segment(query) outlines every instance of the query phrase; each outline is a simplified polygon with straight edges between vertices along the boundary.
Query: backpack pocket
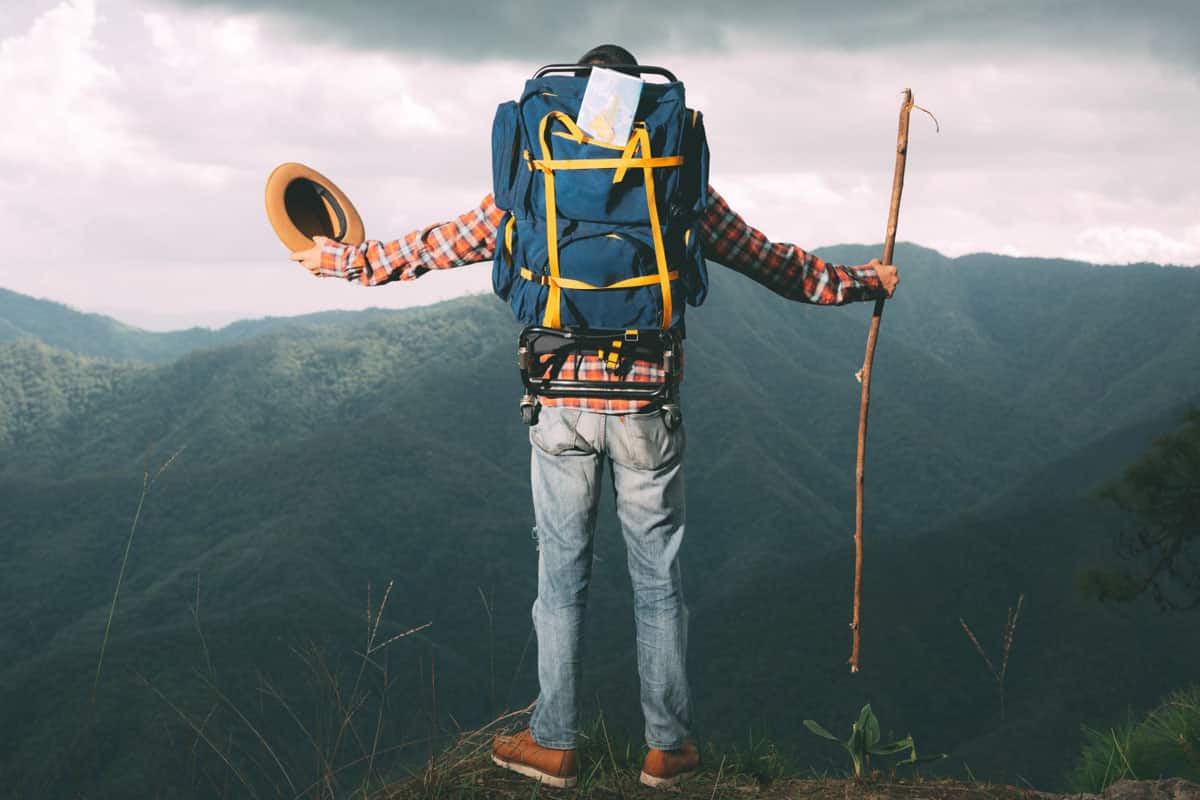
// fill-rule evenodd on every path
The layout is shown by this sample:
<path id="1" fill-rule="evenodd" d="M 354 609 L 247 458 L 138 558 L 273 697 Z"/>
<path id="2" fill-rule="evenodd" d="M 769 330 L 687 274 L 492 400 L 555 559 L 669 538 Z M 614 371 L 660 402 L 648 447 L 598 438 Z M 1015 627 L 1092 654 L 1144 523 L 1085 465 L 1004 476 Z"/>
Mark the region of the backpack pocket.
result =
<path id="1" fill-rule="evenodd" d="M 508 299 L 518 269 L 515 261 L 518 243 L 515 218 L 511 212 L 506 212 L 498 226 L 492 273 L 493 290 L 502 299 Z"/>
<path id="2" fill-rule="evenodd" d="M 643 169 L 639 167 L 628 169 L 620 182 L 614 183 L 615 167 L 585 169 L 557 169 L 554 176 L 555 202 L 560 216 L 571 220 L 617 224 L 647 224 L 649 217 Z M 593 160 L 609 160 L 622 158 L 623 149 L 589 141 L 578 141 L 564 130 L 547 131 L 547 138 L 553 159 L 581 163 Z M 666 203 L 668 183 L 674 167 L 655 169 L 654 174 L 659 213 L 665 217 L 668 210 Z M 534 214 L 542 218 L 546 215 L 545 191 L 534 191 Z M 546 180 L 539 173 L 534 180 Z"/>
<path id="3" fill-rule="evenodd" d="M 520 143 L 517 102 L 511 101 L 499 105 L 493 122 L 492 142 L 493 192 L 496 207 L 510 212 L 518 195 L 518 186 L 521 176 L 519 169 L 523 169 L 520 157 Z"/>
<path id="4" fill-rule="evenodd" d="M 702 112 L 692 110 L 688 115 L 683 138 L 683 149 L 685 161 L 681 176 L 680 185 L 682 204 L 698 217 L 702 214 L 707 204 L 707 192 L 709 177 L 709 153 Z"/>
<path id="5" fill-rule="evenodd" d="M 653 246 L 628 233 L 609 231 L 566 237 L 559 245 L 559 272 L 562 279 L 580 281 L 595 287 L 607 287 L 622 281 L 647 276 L 658 276 Z M 562 288 L 562 325 L 569 327 L 623 329 L 634 328 L 656 328 L 661 326 L 662 300 L 661 288 L 657 280 L 642 285 L 625 288 Z"/>

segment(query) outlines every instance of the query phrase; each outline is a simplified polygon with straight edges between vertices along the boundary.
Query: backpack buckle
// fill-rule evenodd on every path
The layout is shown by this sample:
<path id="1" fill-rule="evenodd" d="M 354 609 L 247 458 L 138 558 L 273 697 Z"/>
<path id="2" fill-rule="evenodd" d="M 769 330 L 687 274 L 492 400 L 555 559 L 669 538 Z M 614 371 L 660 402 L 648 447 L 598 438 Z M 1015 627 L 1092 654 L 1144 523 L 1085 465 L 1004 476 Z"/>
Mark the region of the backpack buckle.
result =
<path id="1" fill-rule="evenodd" d="M 531 394 L 527 393 L 522 396 L 519 406 L 522 422 L 528 426 L 533 426 L 537 424 L 539 413 L 541 406 Z"/>
<path id="2" fill-rule="evenodd" d="M 673 431 L 679 428 L 682 420 L 682 415 L 679 405 L 672 403 L 667 403 L 662 406 L 663 421 L 668 430 Z"/>

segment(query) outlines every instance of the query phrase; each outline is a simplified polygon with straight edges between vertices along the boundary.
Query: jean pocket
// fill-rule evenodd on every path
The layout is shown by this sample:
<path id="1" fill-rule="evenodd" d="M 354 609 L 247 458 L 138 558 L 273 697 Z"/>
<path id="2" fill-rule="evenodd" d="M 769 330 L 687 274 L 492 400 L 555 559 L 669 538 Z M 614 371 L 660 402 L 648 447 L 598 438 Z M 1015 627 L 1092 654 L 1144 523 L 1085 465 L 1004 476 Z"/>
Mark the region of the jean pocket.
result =
<path id="1" fill-rule="evenodd" d="M 609 450 L 611 458 L 622 466 L 642 470 L 660 470 L 673 464 L 683 457 L 686 446 L 686 433 L 682 421 L 672 429 L 668 428 L 661 413 L 623 415 L 611 420 L 608 430 L 620 432 L 618 436 L 609 435 Z"/>
<path id="2" fill-rule="evenodd" d="M 540 412 L 538 422 L 530 428 L 529 433 L 531 444 L 549 455 L 560 455 L 570 452 L 582 452 L 587 449 L 577 431 L 581 411 L 568 409 L 543 408 Z"/>

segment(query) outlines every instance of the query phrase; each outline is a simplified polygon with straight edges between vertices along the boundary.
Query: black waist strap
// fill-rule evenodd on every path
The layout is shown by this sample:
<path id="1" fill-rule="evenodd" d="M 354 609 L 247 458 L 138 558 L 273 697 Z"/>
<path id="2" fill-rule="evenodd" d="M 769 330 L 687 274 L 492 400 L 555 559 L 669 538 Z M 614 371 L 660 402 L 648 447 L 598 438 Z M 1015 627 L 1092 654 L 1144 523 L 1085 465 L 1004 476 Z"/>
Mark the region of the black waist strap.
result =
<path id="1" fill-rule="evenodd" d="M 521 332 L 518 349 L 518 363 L 526 392 L 531 396 L 642 399 L 666 403 L 674 397 L 681 371 L 682 344 L 680 336 L 673 330 L 574 330 L 529 326 Z M 598 358 L 612 377 L 605 380 L 585 380 L 561 377 L 568 363 L 574 367 L 569 373 L 577 376 L 585 358 Z M 635 361 L 651 362 L 661 367 L 664 377 L 659 381 L 629 380 Z"/>

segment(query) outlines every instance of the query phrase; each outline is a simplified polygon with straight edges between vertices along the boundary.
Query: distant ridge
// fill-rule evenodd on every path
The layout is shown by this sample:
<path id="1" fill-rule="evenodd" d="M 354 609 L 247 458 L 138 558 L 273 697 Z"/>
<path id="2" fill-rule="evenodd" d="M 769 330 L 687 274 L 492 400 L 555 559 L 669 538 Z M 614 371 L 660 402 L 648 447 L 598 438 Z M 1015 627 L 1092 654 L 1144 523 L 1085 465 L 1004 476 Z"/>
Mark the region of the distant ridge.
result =
<path id="1" fill-rule="evenodd" d="M 237 321 L 217 329 L 197 327 L 165 332 L 150 331 L 123 323 L 106 315 L 80 311 L 55 301 L 35 298 L 0 288 L 0 344 L 23 339 L 32 339 L 47 345 L 83 356 L 119 361 L 159 363 L 175 359 L 193 350 L 232 343 L 263 333 L 296 324 L 339 324 L 354 320 L 393 315 L 400 312 L 387 309 L 368 309 L 361 311 L 328 311 L 289 317 L 268 317 Z"/>
<path id="2" fill-rule="evenodd" d="M 194 349 L 227 344 L 296 323 L 311 324 L 340 324 L 373 316 L 384 317 L 402 312 L 407 309 L 371 308 L 359 311 L 327 311 L 301 315 L 243 319 L 218 328 L 197 326 L 163 332 L 145 330 L 103 314 L 81 311 L 56 301 L 35 298 L 0 287 L 0 343 L 31 337 L 48 345 L 82 355 L 116 360 L 155 363 L 172 360 Z M 950 258 L 935 250 L 912 243 L 899 243 L 896 258 L 902 269 L 902 292 L 907 293 L 906 268 L 914 264 L 939 264 L 962 269 L 1004 270 L 1043 269 L 1066 270 L 1065 275 L 1078 276 L 1081 269 L 1103 268 L 1137 273 L 1147 269 L 1188 271 L 1194 267 L 1145 263 L 1122 265 L 1105 265 L 1067 259 L 1008 256 L 982 252 Z M 817 249 L 813 252 L 833 263 L 858 264 L 880 256 L 882 245 L 840 244 Z M 463 298 L 432 302 L 435 306 Z M 711 264 L 710 269 L 721 270 L 721 266 Z M 362 291 L 391 291 L 387 288 Z"/>

